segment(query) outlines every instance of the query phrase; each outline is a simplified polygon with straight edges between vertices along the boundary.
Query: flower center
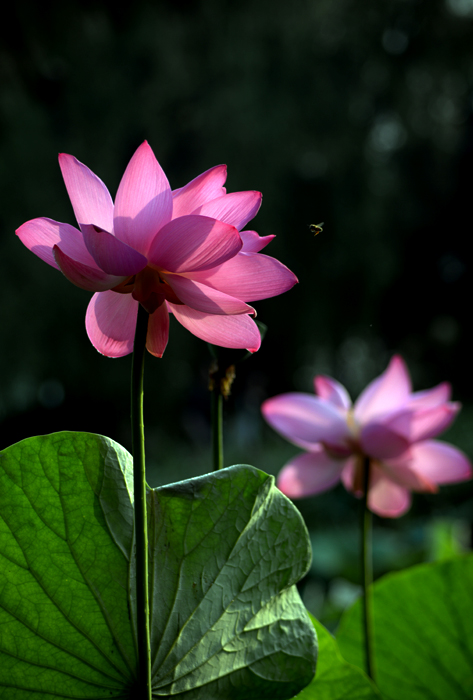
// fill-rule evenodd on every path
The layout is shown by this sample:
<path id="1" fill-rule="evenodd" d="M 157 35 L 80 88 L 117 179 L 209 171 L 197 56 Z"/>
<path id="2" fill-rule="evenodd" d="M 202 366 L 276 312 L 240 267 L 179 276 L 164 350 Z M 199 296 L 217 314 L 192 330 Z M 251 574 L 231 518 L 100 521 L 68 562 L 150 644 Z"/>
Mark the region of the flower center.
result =
<path id="1" fill-rule="evenodd" d="M 356 442 L 360 436 L 360 427 L 356 421 L 354 415 L 353 409 L 349 409 L 347 413 L 347 424 L 351 435 Z"/>
<path id="2" fill-rule="evenodd" d="M 128 278 L 112 289 L 112 291 L 123 294 L 131 293 L 134 299 L 140 303 L 145 308 L 148 313 L 152 314 L 166 300 L 174 304 L 183 304 L 169 283 L 165 280 L 163 274 L 147 265 L 142 271 Z"/>

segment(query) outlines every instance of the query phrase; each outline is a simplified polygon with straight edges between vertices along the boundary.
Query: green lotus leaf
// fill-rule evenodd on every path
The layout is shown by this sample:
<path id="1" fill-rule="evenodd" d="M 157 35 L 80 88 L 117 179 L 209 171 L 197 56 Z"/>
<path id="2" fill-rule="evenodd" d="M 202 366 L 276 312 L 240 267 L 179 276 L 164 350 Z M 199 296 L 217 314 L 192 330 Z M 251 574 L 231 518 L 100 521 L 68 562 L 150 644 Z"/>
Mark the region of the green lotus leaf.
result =
<path id="1" fill-rule="evenodd" d="M 347 662 L 342 658 L 336 641 L 327 629 L 311 615 L 309 615 L 317 634 L 319 648 L 316 675 L 310 684 L 296 696 L 296 700 L 380 700 L 381 696 L 372 682 L 361 669 Z"/>
<path id="2" fill-rule="evenodd" d="M 391 700 L 446 700 L 466 700 L 473 697 L 473 555 L 467 555 L 436 563 L 422 564 L 381 578 L 373 585 L 374 643 L 376 682 L 384 698 Z M 350 662 L 363 667 L 364 655 L 362 640 L 361 605 L 359 601 L 343 615 L 337 635 L 339 647 L 344 657 Z"/>
<path id="3" fill-rule="evenodd" d="M 60 433 L 25 440 L 0 453 L 0 697 L 4 700 L 75 698 L 80 699 L 133 698 L 137 665 L 136 646 L 135 560 L 133 554 L 132 458 L 121 446 L 104 437 L 82 433 Z M 312 680 L 316 655 L 315 633 L 294 585 L 310 566 L 310 544 L 302 518 L 292 504 L 276 489 L 273 478 L 251 467 L 238 466 L 191 480 L 148 491 L 153 698 L 179 696 L 188 700 L 290 698 Z"/>

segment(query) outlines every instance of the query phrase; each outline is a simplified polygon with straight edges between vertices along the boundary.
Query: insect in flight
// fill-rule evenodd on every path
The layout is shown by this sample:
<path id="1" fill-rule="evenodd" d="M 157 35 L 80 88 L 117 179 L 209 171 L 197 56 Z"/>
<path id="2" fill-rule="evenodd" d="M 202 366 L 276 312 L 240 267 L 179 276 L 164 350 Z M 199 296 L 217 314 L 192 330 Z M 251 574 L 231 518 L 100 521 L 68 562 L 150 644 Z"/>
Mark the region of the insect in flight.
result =
<path id="1" fill-rule="evenodd" d="M 316 236 L 317 235 L 323 231 L 323 228 L 324 222 L 322 222 L 318 224 L 310 224 L 309 227 L 310 231 Z"/>

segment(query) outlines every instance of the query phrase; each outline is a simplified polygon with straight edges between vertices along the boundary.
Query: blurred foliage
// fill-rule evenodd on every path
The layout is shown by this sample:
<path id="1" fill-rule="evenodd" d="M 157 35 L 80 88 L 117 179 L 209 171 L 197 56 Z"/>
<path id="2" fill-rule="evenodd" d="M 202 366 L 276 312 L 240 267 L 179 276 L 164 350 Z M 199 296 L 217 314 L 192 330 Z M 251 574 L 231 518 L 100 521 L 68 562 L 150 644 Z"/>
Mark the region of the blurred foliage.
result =
<path id="1" fill-rule="evenodd" d="M 170 0 L 127 3 L 17 0 L 0 30 L 0 233 L 3 297 L 1 307 L 0 388 L 1 447 L 33 434 L 68 428 L 103 433 L 130 448 L 128 389 L 130 358 L 115 361 L 101 357 L 88 342 L 83 322 L 89 295 L 74 287 L 24 248 L 13 233 L 27 219 L 39 216 L 75 223 L 56 159 L 58 150 L 72 153 L 99 175 L 114 195 L 125 166 L 137 146 L 147 138 L 175 189 L 216 163 L 228 163 L 228 190 L 257 189 L 264 193 L 263 207 L 252 225 L 261 235 L 278 234 L 267 250 L 297 273 L 301 283 L 287 294 L 255 305 L 268 330 L 261 351 L 240 367 L 226 406 L 226 463 L 249 462 L 274 474 L 295 451 L 261 423 L 259 407 L 265 397 L 289 390 L 311 391 L 314 373 L 335 375 L 356 396 L 366 383 L 384 369 L 392 352 L 402 352 L 411 370 L 415 388 L 426 388 L 448 378 L 465 407 L 447 437 L 473 455 L 473 375 L 470 369 L 471 259 L 469 249 L 473 176 L 473 0 L 279 0 Z M 150 480 L 153 485 L 207 471 L 210 463 L 208 373 L 210 358 L 206 345 L 172 322 L 169 346 L 162 360 L 147 359 L 145 401 Z M 416 497 L 412 513 L 398 522 L 380 523 L 387 552 L 395 534 L 402 539 L 400 565 L 429 556 L 425 545 L 414 545 L 417 524 L 429 516 L 471 520 L 472 487 L 443 488 L 441 495 Z M 324 528 L 333 539 L 350 522 L 356 530 L 357 501 L 340 489 L 299 504 L 311 528 Z M 358 584 L 348 557 L 347 569 L 330 574 Z M 314 238 L 308 225 L 324 220 L 324 231 Z M 329 574 L 319 572 L 324 586 Z"/>
<path id="2" fill-rule="evenodd" d="M 376 684 L 383 698 L 394 700 L 423 700 L 427 698 L 447 698 L 451 700 L 471 698 L 473 693 L 473 677 L 471 671 L 473 663 L 473 595 L 473 557 L 468 555 L 432 564 L 424 564 L 391 574 L 376 582 L 373 587 L 373 652 L 375 659 Z M 344 659 L 350 663 L 363 667 L 365 655 L 362 640 L 362 606 L 359 600 L 342 618 L 336 637 L 338 647 Z"/>

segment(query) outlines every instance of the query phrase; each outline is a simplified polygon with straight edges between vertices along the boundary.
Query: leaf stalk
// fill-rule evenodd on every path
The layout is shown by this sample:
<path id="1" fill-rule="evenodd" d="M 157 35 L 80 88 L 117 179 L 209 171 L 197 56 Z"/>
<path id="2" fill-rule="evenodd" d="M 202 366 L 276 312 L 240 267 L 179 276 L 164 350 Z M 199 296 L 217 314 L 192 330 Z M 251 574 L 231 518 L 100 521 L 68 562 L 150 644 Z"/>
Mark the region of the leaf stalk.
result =
<path id="1" fill-rule="evenodd" d="M 146 502 L 146 482 L 143 409 L 143 389 L 144 363 L 149 315 L 140 303 L 138 310 L 137 322 L 135 334 L 132 361 L 131 386 L 131 421 L 133 464 L 134 496 L 134 521 L 136 564 L 137 645 L 138 649 L 138 697 L 148 700 L 152 700 L 151 673 L 151 658 L 149 616 L 148 563 L 148 544 Z"/>
<path id="2" fill-rule="evenodd" d="M 373 579 L 372 566 L 372 516 L 368 506 L 368 496 L 370 477 L 370 458 L 365 455 L 363 466 L 363 493 L 361 511 L 361 565 L 363 600 L 363 615 L 364 643 L 366 670 L 367 674 L 371 679 L 375 680 L 374 667 L 373 640 L 372 584 Z"/>
<path id="3" fill-rule="evenodd" d="M 223 397 L 218 388 L 214 388 L 211 393 L 211 411 L 212 433 L 212 448 L 213 470 L 217 471 L 223 468 Z"/>

